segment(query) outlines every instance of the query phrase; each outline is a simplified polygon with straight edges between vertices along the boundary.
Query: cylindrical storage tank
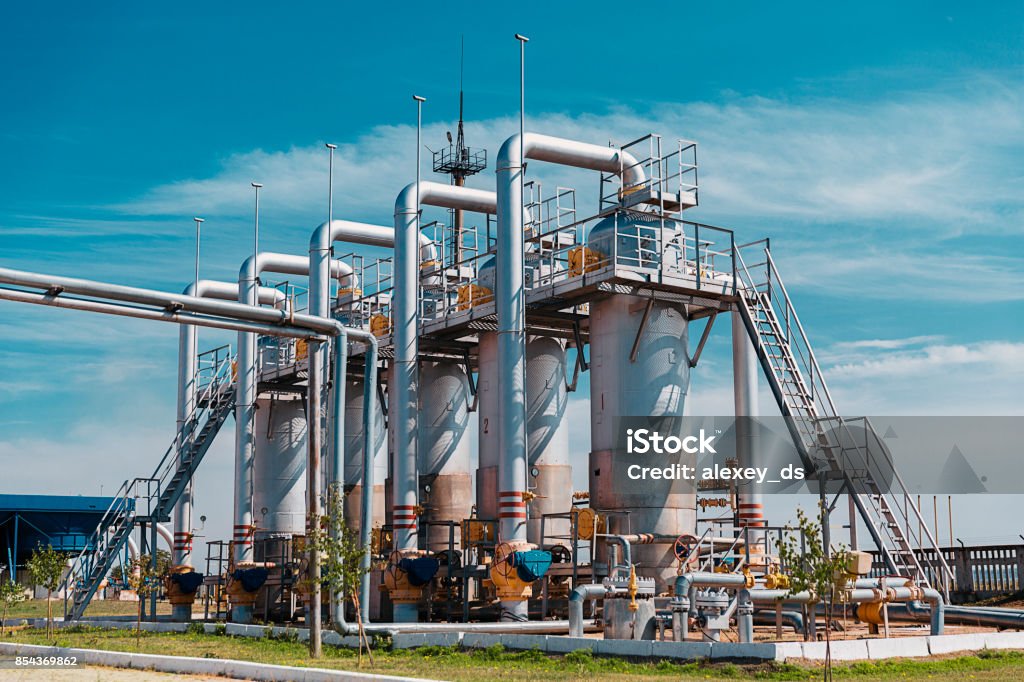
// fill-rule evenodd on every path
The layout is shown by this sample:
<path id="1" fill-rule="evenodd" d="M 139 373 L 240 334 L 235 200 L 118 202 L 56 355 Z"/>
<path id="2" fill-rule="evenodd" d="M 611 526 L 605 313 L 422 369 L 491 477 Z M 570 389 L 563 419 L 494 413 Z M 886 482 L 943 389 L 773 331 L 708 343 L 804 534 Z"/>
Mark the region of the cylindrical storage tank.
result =
<path id="1" fill-rule="evenodd" d="M 346 381 L 345 404 L 345 427 L 344 486 L 345 496 L 344 507 L 346 524 L 355 530 L 359 529 L 361 513 L 364 453 L 364 412 L 363 407 L 365 383 L 361 377 L 351 377 Z M 372 440 L 374 453 L 373 468 L 374 495 L 371 526 L 379 526 L 384 523 L 385 495 L 384 485 L 387 472 L 387 439 L 382 408 L 379 401 L 375 401 L 377 408 L 375 419 L 375 434 Z"/>
<path id="2" fill-rule="evenodd" d="M 570 511 L 572 503 L 572 478 L 568 452 L 568 427 L 564 420 L 568 400 L 565 382 L 565 349 L 562 341 L 548 337 L 532 336 L 527 339 L 526 358 L 527 441 L 528 447 L 528 489 L 538 496 L 528 504 L 528 542 L 541 545 L 541 519 L 544 514 Z M 497 482 L 501 445 L 498 440 L 498 393 L 497 378 L 498 366 L 497 335 L 494 331 L 479 334 L 478 369 L 479 460 L 477 474 L 477 515 L 484 519 L 497 520 Z M 477 282 L 482 289 L 494 293 L 496 260 L 491 257 L 479 267 Z M 546 522 L 544 532 L 552 544 L 554 535 L 565 536 L 569 533 L 568 519 Z"/>
<path id="3" fill-rule="evenodd" d="M 625 474 L 628 462 L 622 449 L 621 417 L 683 417 L 685 400 L 689 385 L 688 321 L 682 304 L 622 294 L 591 303 L 590 325 L 591 445 L 589 480 L 592 506 L 597 509 L 628 511 L 629 533 L 694 534 L 696 526 L 696 496 L 692 481 L 657 479 L 630 486 Z M 605 218 L 594 226 L 588 239 L 589 247 L 605 258 L 611 258 L 614 249 L 621 262 L 637 262 L 643 257 L 645 265 L 652 265 L 651 257 L 661 250 L 657 234 L 661 226 L 645 216 L 625 212 Z M 655 578 L 657 593 L 667 592 L 676 574 L 676 562 L 671 545 L 654 544 L 634 547 L 632 556 L 640 575 Z M 627 533 L 625 517 L 609 517 L 610 533 Z M 668 456 L 647 455 L 651 465 L 669 466 Z M 695 466 L 695 455 L 674 456 L 672 461 Z M 647 310 L 647 318 L 640 336 L 635 359 L 631 360 L 633 345 Z M 664 235 L 674 231 L 674 225 L 666 221 Z"/>
<path id="4" fill-rule="evenodd" d="M 420 480 L 420 503 L 424 508 L 423 521 L 452 521 L 459 523 L 470 516 L 473 504 L 470 443 L 466 433 L 470 419 L 470 396 L 468 379 L 463 367 L 455 361 L 425 361 L 420 363 L 418 469 Z M 432 527 L 428 533 L 428 551 L 446 550 L 449 546 L 449 529 L 441 527 Z M 460 535 L 457 527 L 454 536 L 457 549 Z"/>
<path id="5" fill-rule="evenodd" d="M 566 383 L 566 352 L 562 341 L 551 337 L 533 336 L 528 338 L 526 348 L 526 398 L 527 404 L 528 488 L 538 496 L 528 503 L 528 542 L 542 546 L 541 523 L 544 514 L 569 512 L 572 505 L 572 470 L 569 460 L 568 425 L 564 419 L 568 401 Z M 555 537 L 567 537 L 570 531 L 568 519 L 548 519 L 544 524 L 545 545 L 556 544 L 572 545 L 568 540 Z"/>
<path id="6" fill-rule="evenodd" d="M 258 534 L 262 536 L 273 534 L 303 534 L 305 529 L 305 509 L 307 426 L 302 398 L 279 396 L 271 399 L 259 398 L 256 403 L 255 430 L 255 457 L 253 473 L 253 512 Z"/>

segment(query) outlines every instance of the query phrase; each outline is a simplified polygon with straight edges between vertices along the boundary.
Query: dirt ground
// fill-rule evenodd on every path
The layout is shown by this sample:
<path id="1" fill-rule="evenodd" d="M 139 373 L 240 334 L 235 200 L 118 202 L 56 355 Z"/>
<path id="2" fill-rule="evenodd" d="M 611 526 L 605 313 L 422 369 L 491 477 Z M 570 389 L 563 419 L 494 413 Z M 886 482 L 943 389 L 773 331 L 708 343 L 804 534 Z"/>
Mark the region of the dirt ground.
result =
<path id="1" fill-rule="evenodd" d="M 224 682 L 226 678 L 220 677 L 207 677 L 162 673 L 147 671 L 88 666 L 79 666 L 74 668 L 54 669 L 0 669 L 0 679 L 16 682 L 164 682 L 172 679 L 185 680 L 191 682 Z"/>

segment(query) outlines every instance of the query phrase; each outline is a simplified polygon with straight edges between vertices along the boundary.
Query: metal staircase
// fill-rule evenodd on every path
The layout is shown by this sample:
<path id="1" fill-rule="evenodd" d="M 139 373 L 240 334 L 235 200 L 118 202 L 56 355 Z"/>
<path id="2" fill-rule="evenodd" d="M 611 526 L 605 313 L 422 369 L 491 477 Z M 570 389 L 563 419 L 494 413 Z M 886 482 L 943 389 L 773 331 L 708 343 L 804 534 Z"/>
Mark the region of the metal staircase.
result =
<path id="1" fill-rule="evenodd" d="M 954 576 L 926 522 L 900 476 L 886 447 L 866 417 L 847 418 L 838 413 L 808 340 L 784 286 L 766 240 L 735 248 L 738 309 L 758 354 L 759 361 L 808 472 L 822 479 L 838 482 L 848 492 L 890 571 L 943 591 L 946 598 Z M 743 254 L 752 261 L 749 268 Z"/>
<path id="2" fill-rule="evenodd" d="M 81 618 L 93 596 L 123 550 L 136 524 L 165 522 L 170 520 L 173 509 L 234 406 L 235 390 L 230 347 L 224 346 L 200 355 L 198 361 L 196 407 L 186 420 L 181 431 L 164 454 L 152 477 L 129 479 L 123 483 L 82 552 L 73 563 L 61 586 L 65 595 L 65 619 L 72 620 Z"/>

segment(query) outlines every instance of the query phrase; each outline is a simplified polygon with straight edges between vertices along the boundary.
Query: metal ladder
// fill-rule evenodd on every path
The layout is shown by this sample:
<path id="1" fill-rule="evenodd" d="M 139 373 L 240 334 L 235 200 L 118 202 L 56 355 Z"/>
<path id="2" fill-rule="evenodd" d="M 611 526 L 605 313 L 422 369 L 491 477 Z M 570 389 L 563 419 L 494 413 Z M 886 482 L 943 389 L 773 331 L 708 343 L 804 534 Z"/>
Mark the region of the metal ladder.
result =
<path id="1" fill-rule="evenodd" d="M 736 247 L 737 307 L 756 350 L 761 365 L 805 466 L 818 477 L 842 482 L 890 571 L 943 591 L 947 599 L 954 575 L 927 523 L 895 467 L 888 450 L 866 417 L 844 418 L 837 411 L 817 361 L 771 255 L 767 240 Z M 741 252 L 761 258 L 748 269 Z"/>
<path id="2" fill-rule="evenodd" d="M 165 452 L 152 477 L 125 480 L 83 550 L 74 561 L 61 586 L 65 595 L 65 619 L 79 620 L 104 579 L 121 553 L 136 524 L 169 521 L 173 509 L 234 406 L 235 392 L 230 348 L 225 346 L 201 355 L 197 380 L 199 384 L 196 405 L 173 442 Z"/>

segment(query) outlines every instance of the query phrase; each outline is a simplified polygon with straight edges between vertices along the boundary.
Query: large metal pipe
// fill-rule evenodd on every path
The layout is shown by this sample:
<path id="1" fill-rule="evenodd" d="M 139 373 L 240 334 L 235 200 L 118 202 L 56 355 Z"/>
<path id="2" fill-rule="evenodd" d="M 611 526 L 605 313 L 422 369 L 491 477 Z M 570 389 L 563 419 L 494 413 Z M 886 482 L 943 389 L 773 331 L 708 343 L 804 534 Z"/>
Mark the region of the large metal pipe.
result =
<path id="1" fill-rule="evenodd" d="M 500 536 L 504 541 L 527 540 L 526 514 L 522 504 L 527 489 L 526 393 L 525 382 L 526 342 L 525 331 L 523 171 L 525 158 L 574 167 L 622 174 L 624 187 L 645 182 L 645 175 L 635 158 L 617 149 L 532 133 L 509 137 L 500 149 L 496 165 L 498 210 L 497 243 L 498 250 L 497 289 L 500 293 L 496 300 L 499 368 L 497 382 L 500 387 L 498 437 L 504 452 L 499 465 L 499 504 Z"/>
<path id="2" fill-rule="evenodd" d="M 186 432 L 186 422 L 196 409 L 196 383 L 197 329 L 192 325 L 180 325 L 179 332 L 177 406 L 177 444 L 179 460 L 185 456 L 185 446 L 193 435 Z M 174 543 L 172 561 L 173 565 L 190 565 L 192 545 L 191 539 L 193 502 L 192 497 L 192 483 L 189 482 L 175 506 L 174 517 Z M 239 290 L 237 282 L 225 282 L 209 280 L 200 280 L 189 285 L 182 293 L 186 296 L 234 301 L 238 300 Z M 258 293 L 259 303 L 270 304 L 282 310 L 286 304 L 284 291 L 269 287 L 260 287 Z"/>
<path id="3" fill-rule="evenodd" d="M 257 392 L 256 334 L 241 331 L 238 336 L 235 419 L 236 425 L 233 548 L 233 556 L 236 563 L 253 561 L 253 467 L 255 456 L 255 411 Z M 308 258 L 287 254 L 264 252 L 246 259 L 239 270 L 239 302 L 256 308 L 258 301 L 259 276 L 263 271 L 304 276 L 309 274 L 310 263 Z M 353 279 L 351 266 L 340 261 L 329 261 L 329 273 L 340 281 Z"/>
<path id="4" fill-rule="evenodd" d="M 573 590 L 569 597 L 568 604 L 569 626 L 569 637 L 582 637 L 584 628 L 583 611 L 583 606 L 586 601 L 592 599 L 602 599 L 610 595 L 614 589 L 599 583 L 579 585 Z"/>
<path id="5" fill-rule="evenodd" d="M 312 314 L 322 317 L 329 317 L 331 298 L 329 264 L 334 241 L 393 249 L 395 243 L 395 230 L 393 226 L 384 226 L 346 220 L 329 220 L 318 225 L 311 234 L 309 249 L 309 309 Z M 437 257 L 433 241 L 424 234 L 419 233 L 420 257 L 423 262 L 434 262 Z M 350 448 L 345 465 L 355 476 L 361 465 L 359 448 Z M 310 364 L 326 372 L 326 364 L 318 351 L 310 359 Z M 373 485 L 382 487 L 384 482 L 382 477 L 374 477 Z M 380 449 L 386 453 L 387 444 L 385 439 Z M 353 413 L 358 412 L 358 405 L 352 405 Z M 361 495 L 361 491 L 354 488 L 352 492 Z M 354 415 L 361 422 L 362 416 Z"/>
<path id="6" fill-rule="evenodd" d="M 0 288 L 0 300 L 34 304 L 58 308 L 185 325 L 191 325 L 233 331 L 251 331 L 257 334 L 302 339 L 316 338 L 325 333 L 322 328 L 312 329 L 307 326 L 281 325 L 238 319 L 228 312 L 220 316 L 195 313 L 163 308 L 155 309 L 69 297 L 63 294 L 40 293 Z M 237 314 L 246 312 L 243 305 Z"/>
<path id="7" fill-rule="evenodd" d="M 395 436 L 392 468 L 394 547 L 400 551 L 417 549 L 418 529 L 417 510 L 418 490 L 417 470 L 418 430 L 416 414 L 418 406 L 419 247 L 420 233 L 419 204 L 487 213 L 495 210 L 496 197 L 492 192 L 429 182 L 411 183 L 399 193 L 395 205 L 395 293 L 392 304 L 394 351 L 392 382 L 389 388 L 389 422 Z M 399 621 L 416 620 L 415 605 L 396 605 L 395 618 Z"/>
<path id="8" fill-rule="evenodd" d="M 292 314 L 287 311 L 274 308 L 264 308 L 156 290 L 131 287 L 96 281 L 0 268 L 0 283 L 45 291 L 55 295 L 66 293 L 163 308 L 171 312 L 183 311 L 211 316 L 218 316 L 240 320 L 303 327 L 324 334 L 333 334 L 332 321 L 310 315 Z"/>
<path id="9" fill-rule="evenodd" d="M 371 446 L 376 430 L 376 384 L 378 344 L 374 336 L 368 333 L 358 339 L 366 345 L 362 400 L 363 404 L 362 415 L 363 419 L 362 430 L 364 437 L 362 473 L 362 493 L 359 534 L 362 547 L 369 547 L 372 527 L 372 510 L 374 502 L 374 465 L 375 449 Z M 339 346 L 335 351 L 333 384 L 335 389 L 332 417 L 332 447 L 331 486 L 340 489 L 345 483 L 343 456 L 346 436 L 345 422 L 347 353 L 343 347 L 343 340 L 339 337 L 334 340 Z M 370 554 L 367 550 L 362 557 L 362 575 L 359 594 L 361 609 L 368 609 L 370 601 Z M 343 595 L 334 595 L 332 599 L 332 616 L 337 623 L 345 623 Z"/>
<path id="10" fill-rule="evenodd" d="M 734 428 L 738 466 L 745 468 L 761 466 L 757 459 L 757 427 L 754 419 L 759 415 L 758 392 L 758 373 L 759 369 L 757 355 L 743 322 L 738 312 L 731 314 L 732 352 L 735 419 Z M 738 518 L 740 528 L 761 528 L 765 526 L 763 496 L 756 483 L 747 482 L 741 484 L 737 493 L 738 503 Z M 751 566 L 756 569 L 765 569 L 766 556 L 765 535 L 763 531 L 748 531 L 748 553 Z"/>

